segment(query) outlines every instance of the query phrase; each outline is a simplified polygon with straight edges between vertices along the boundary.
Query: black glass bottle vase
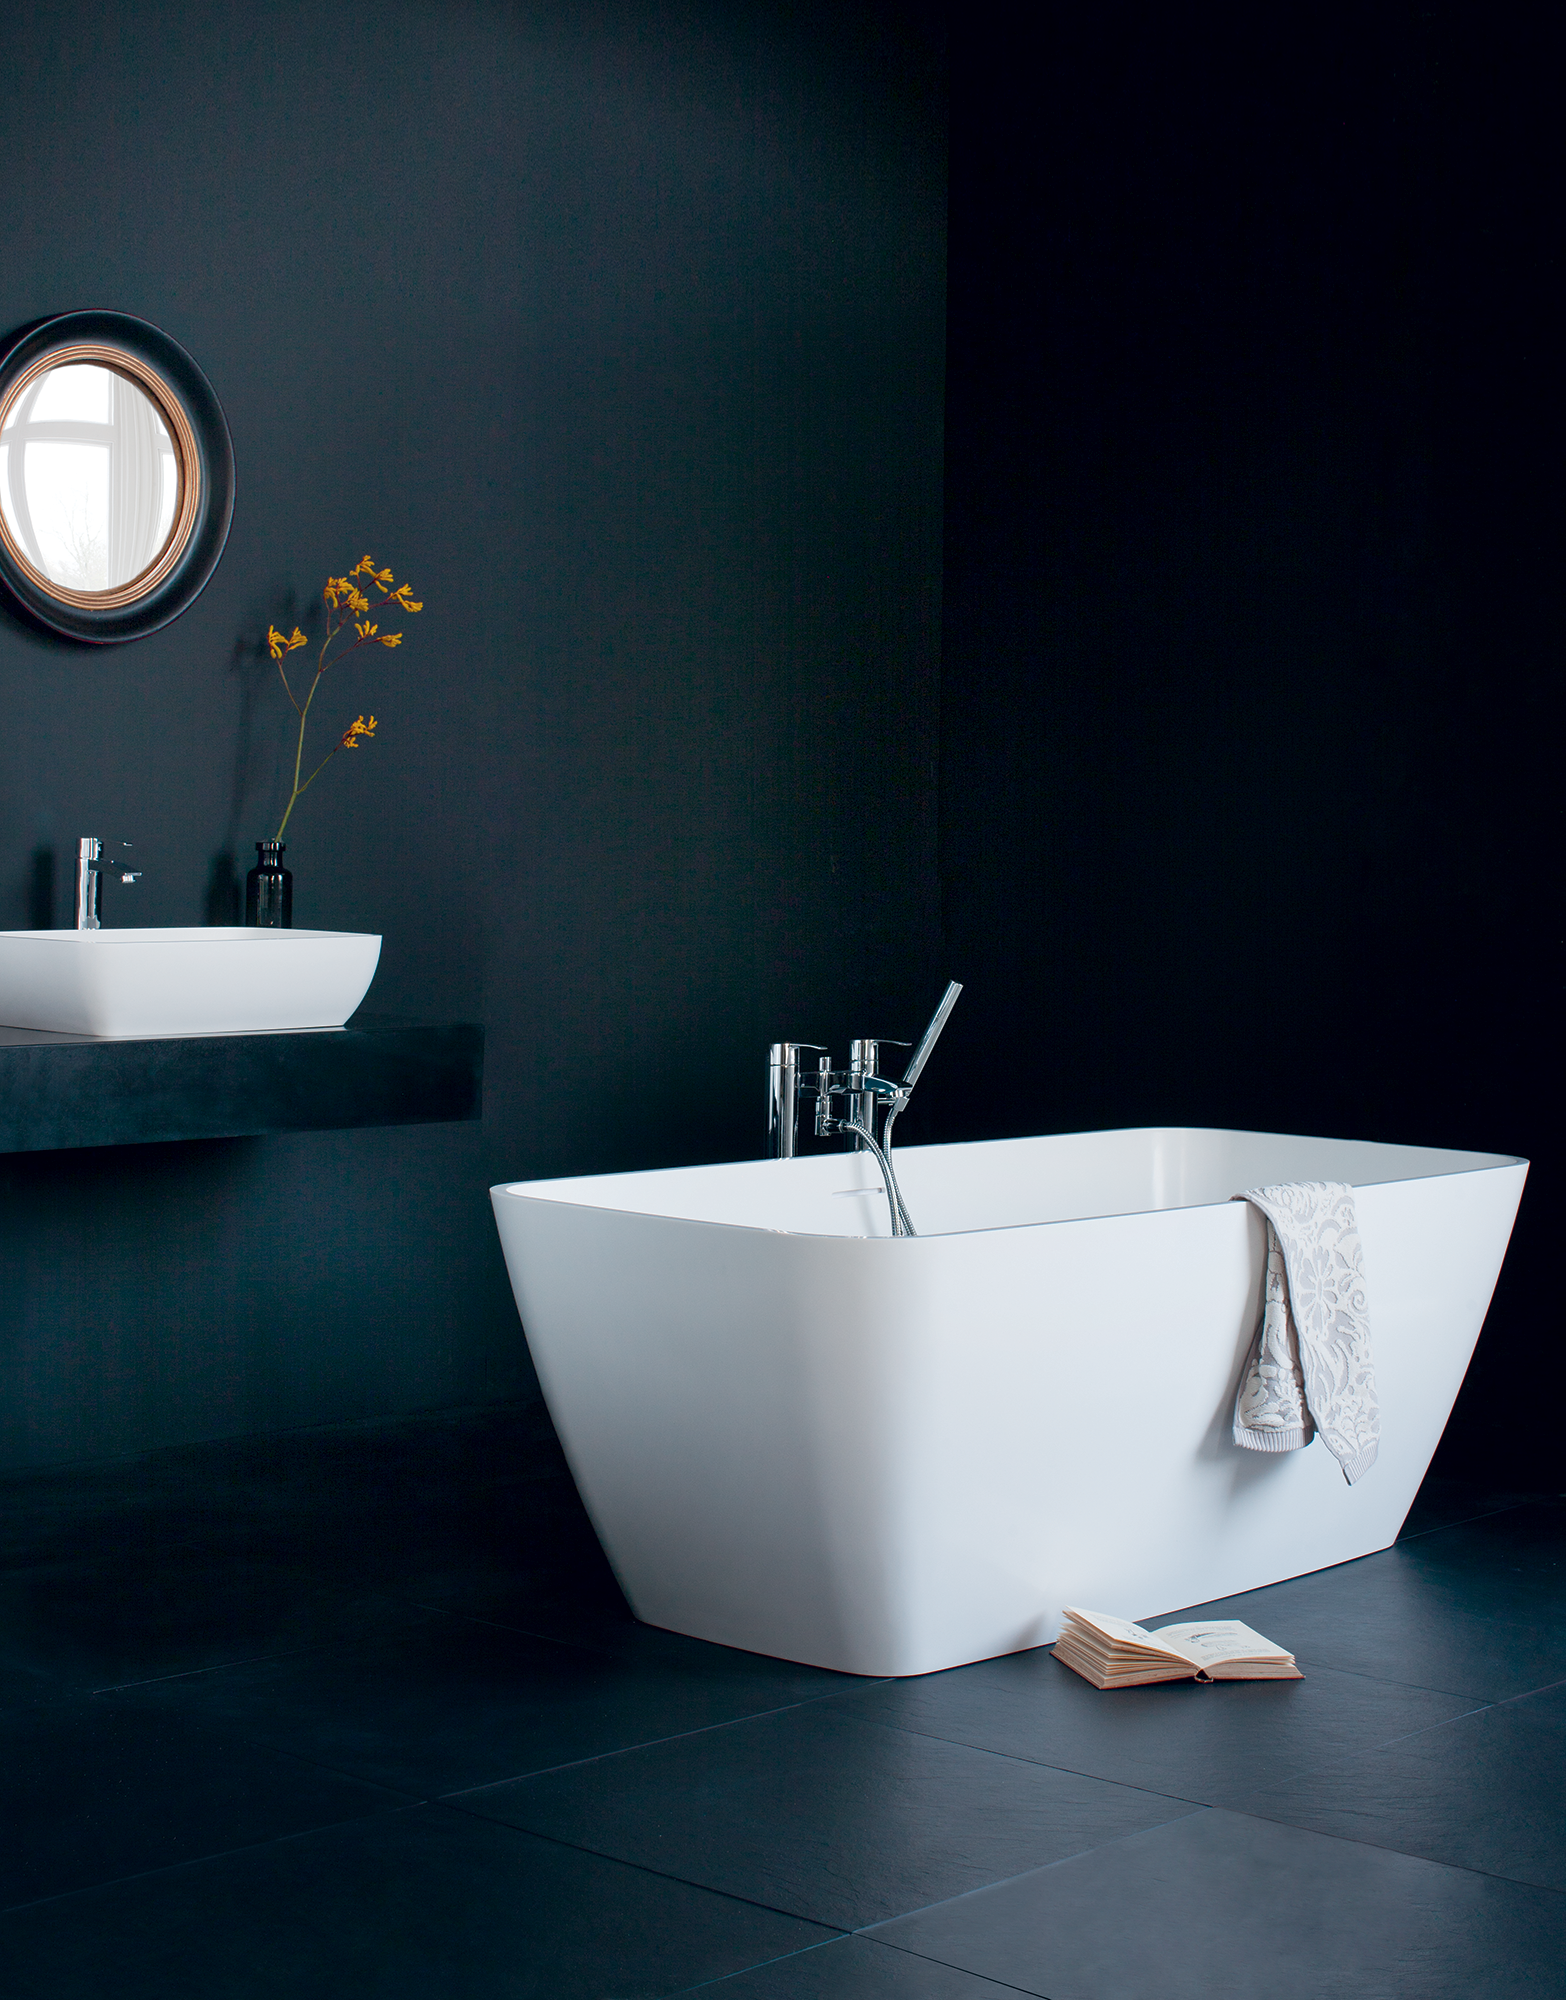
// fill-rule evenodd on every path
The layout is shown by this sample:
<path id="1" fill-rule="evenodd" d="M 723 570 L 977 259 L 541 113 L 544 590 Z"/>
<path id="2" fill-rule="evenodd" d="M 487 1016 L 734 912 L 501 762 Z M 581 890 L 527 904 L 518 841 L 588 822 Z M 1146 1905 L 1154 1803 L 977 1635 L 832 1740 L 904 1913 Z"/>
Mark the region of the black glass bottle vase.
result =
<path id="1" fill-rule="evenodd" d="M 257 864 L 249 870 L 246 879 L 245 922 L 247 926 L 292 927 L 292 873 L 282 865 L 281 857 L 285 850 L 285 843 L 274 841 L 257 841 Z"/>

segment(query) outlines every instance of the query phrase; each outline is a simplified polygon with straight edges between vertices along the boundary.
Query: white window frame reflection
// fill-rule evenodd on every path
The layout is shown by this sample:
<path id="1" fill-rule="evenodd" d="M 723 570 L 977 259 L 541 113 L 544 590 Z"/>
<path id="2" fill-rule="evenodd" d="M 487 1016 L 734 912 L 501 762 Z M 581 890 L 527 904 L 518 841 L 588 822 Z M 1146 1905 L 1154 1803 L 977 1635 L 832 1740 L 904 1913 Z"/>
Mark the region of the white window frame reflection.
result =
<path id="1" fill-rule="evenodd" d="M 179 499 L 180 461 L 160 412 L 140 385 L 99 362 L 62 360 L 60 367 L 92 366 L 108 378 L 109 421 L 36 415 L 36 407 L 57 371 L 46 369 L 17 399 L 0 434 L 0 496 L 11 535 L 40 575 L 51 583 L 77 592 L 117 592 L 155 564 L 168 543 Z M 41 535 L 35 517 L 26 457 L 32 445 L 55 444 L 104 454 L 101 477 L 81 484 L 84 507 L 91 483 L 103 489 L 101 559 L 94 553 L 95 521 L 85 518 L 79 528 L 68 514 L 64 534 Z M 59 543 L 63 560 L 46 552 L 45 541 Z M 156 479 L 141 476 L 147 465 L 156 466 Z"/>

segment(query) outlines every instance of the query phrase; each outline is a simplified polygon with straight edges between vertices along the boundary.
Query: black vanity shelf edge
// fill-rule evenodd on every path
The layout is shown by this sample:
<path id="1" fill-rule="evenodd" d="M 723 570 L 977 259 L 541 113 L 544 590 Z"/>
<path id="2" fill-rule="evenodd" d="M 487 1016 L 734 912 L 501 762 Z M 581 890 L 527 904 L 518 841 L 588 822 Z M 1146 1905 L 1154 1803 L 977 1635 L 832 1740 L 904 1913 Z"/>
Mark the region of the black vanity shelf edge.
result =
<path id="1" fill-rule="evenodd" d="M 480 1118 L 484 1030 L 476 1023 L 430 1024 L 359 1014 L 342 1029 L 108 1040 L 0 1028 L 0 1154 L 473 1120 Z"/>

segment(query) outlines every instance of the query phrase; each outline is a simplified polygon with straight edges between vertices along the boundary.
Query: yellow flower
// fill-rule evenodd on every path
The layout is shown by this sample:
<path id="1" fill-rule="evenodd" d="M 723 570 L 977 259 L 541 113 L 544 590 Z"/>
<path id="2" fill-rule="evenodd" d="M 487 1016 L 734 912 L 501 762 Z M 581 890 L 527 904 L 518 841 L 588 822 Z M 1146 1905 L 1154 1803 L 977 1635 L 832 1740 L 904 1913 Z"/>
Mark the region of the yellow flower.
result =
<path id="1" fill-rule="evenodd" d="M 270 654 L 274 660 L 280 660 L 288 649 L 287 643 L 280 632 L 269 622 L 267 641 Z"/>
<path id="2" fill-rule="evenodd" d="M 372 715 L 367 719 L 361 715 L 351 724 L 341 740 L 339 748 L 350 749 L 357 747 L 360 738 L 372 738 L 376 727 L 376 718 Z"/>
<path id="3" fill-rule="evenodd" d="M 376 625 L 370 623 L 366 620 L 356 624 L 356 629 L 361 639 L 367 639 L 375 635 L 378 629 Z"/>
<path id="4" fill-rule="evenodd" d="M 382 635 L 378 642 L 387 647 L 400 646 L 402 635 L 397 634 Z"/>
<path id="5" fill-rule="evenodd" d="M 287 650 L 292 651 L 304 646 L 308 643 L 307 637 L 297 625 L 287 643 Z"/>
<path id="6" fill-rule="evenodd" d="M 368 612 L 370 605 L 368 598 L 355 588 L 350 594 L 348 602 L 350 611 L 355 614 L 363 614 Z"/>
<path id="7" fill-rule="evenodd" d="M 423 609 L 422 602 L 411 600 L 411 587 L 404 584 L 391 593 L 392 600 L 400 604 L 407 612 L 416 613 Z"/>

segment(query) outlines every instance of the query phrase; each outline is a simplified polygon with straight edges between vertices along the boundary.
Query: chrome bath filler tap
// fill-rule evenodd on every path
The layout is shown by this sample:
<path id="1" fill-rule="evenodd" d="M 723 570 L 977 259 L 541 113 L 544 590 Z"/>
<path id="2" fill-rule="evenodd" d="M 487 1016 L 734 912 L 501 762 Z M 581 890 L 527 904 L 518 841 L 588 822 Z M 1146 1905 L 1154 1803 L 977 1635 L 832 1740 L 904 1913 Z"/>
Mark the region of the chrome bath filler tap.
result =
<path id="1" fill-rule="evenodd" d="M 121 861 L 114 861 L 104 855 L 104 842 L 97 837 L 85 836 L 79 839 L 76 884 L 76 912 L 75 929 L 80 930 L 96 930 L 100 928 L 100 899 L 102 878 L 105 869 L 118 872 L 122 883 L 133 884 L 143 871 L 132 871 Z M 120 846 L 129 847 L 129 842 L 121 842 Z"/>
<path id="2" fill-rule="evenodd" d="M 963 988 L 953 980 L 946 989 L 898 1084 L 877 1074 L 881 1048 L 907 1044 L 866 1039 L 851 1042 L 848 1069 L 836 1070 L 820 1045 L 784 1042 L 773 1044 L 769 1052 L 769 1157 L 792 1158 L 797 1153 L 800 1100 L 811 1095 L 815 1100 L 814 1129 L 817 1137 L 844 1136 L 852 1149 L 871 1152 L 882 1169 L 893 1237 L 916 1235 L 891 1164 L 891 1134 Z M 800 1059 L 807 1051 L 820 1056 L 814 1069 L 804 1067 Z M 878 1111 L 885 1115 L 878 1138 L 875 1125 Z M 836 1099 L 845 1100 L 842 1112 L 835 1109 Z"/>

